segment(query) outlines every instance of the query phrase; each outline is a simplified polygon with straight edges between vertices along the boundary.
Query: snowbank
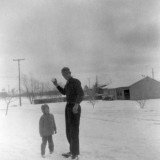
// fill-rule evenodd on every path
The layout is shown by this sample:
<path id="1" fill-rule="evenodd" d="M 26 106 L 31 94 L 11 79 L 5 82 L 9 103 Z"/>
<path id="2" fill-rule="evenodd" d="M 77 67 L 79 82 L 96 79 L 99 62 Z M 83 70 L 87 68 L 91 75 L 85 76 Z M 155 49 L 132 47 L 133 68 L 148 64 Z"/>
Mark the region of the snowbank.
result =
<path id="1" fill-rule="evenodd" d="M 81 160 L 86 160 L 86 158 L 90 160 L 152 160 L 150 159 L 159 160 L 160 154 L 160 100 L 148 100 L 144 109 L 140 109 L 137 102 L 133 101 L 98 101 L 94 108 L 87 102 L 82 102 L 82 112 L 80 130 L 80 138 Z M 40 105 L 31 105 L 26 102 L 22 107 L 18 107 L 18 102 L 15 102 L 9 109 L 8 115 L 5 117 L 5 104 L 1 100 L 0 109 L 0 159 L 3 160 L 32 160 L 30 159 L 38 160 L 42 159 L 40 155 L 40 149 L 41 139 L 39 135 L 38 128 L 39 119 L 41 115 Z M 50 111 L 54 114 L 57 126 L 58 132 L 57 134 L 53 136 L 55 147 L 55 151 L 53 155 L 49 155 L 47 146 L 46 151 L 47 155 L 46 159 L 62 160 L 61 153 L 68 151 L 68 145 L 65 134 L 64 107 L 66 103 L 53 103 L 48 105 L 50 106 Z"/>

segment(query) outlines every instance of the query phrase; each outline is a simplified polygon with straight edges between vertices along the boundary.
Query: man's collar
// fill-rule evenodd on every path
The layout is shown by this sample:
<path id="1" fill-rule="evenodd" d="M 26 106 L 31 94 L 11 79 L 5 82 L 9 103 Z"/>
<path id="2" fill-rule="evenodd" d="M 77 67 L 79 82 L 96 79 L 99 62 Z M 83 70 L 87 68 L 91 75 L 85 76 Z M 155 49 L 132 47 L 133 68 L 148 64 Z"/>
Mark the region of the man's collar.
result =
<path id="1" fill-rule="evenodd" d="M 67 81 L 67 83 L 71 82 L 73 78 L 74 77 L 70 77 Z"/>

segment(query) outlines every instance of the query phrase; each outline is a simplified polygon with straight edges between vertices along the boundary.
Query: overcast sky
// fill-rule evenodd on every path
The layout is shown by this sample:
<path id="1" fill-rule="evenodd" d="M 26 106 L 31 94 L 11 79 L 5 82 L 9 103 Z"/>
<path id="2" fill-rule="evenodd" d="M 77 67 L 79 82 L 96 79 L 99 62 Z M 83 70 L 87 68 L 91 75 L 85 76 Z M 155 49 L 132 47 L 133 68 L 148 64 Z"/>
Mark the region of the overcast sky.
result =
<path id="1" fill-rule="evenodd" d="M 0 89 L 5 88 L 9 85 L 11 87 L 18 86 L 18 67 L 17 62 L 13 62 L 13 59 L 20 58 L 26 58 L 21 63 L 21 69 L 24 74 L 31 75 L 42 81 L 49 81 L 53 77 L 57 77 L 60 82 L 66 82 L 62 79 L 60 71 L 62 67 L 66 66 L 70 67 L 73 75 L 81 80 L 83 85 L 88 84 L 89 77 L 92 84 L 95 80 L 96 74 L 100 83 L 104 83 L 110 80 L 115 81 L 120 81 L 125 83 L 136 79 L 140 79 L 142 74 L 151 76 L 151 71 L 154 67 L 155 78 L 160 81 L 160 4 L 159 0 L 0 0 Z"/>

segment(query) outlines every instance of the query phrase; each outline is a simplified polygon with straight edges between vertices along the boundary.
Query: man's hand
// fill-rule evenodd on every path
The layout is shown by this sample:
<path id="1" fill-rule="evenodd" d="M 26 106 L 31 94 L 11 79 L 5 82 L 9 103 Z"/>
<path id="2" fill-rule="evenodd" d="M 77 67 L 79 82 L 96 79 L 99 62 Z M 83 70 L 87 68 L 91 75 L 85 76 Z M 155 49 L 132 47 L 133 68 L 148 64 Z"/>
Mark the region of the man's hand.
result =
<path id="1" fill-rule="evenodd" d="M 79 104 L 75 104 L 72 110 L 75 115 L 76 113 L 77 115 L 78 111 Z"/>
<path id="2" fill-rule="evenodd" d="M 57 80 L 58 79 L 54 78 L 51 80 L 53 84 L 57 87 L 58 85 Z"/>

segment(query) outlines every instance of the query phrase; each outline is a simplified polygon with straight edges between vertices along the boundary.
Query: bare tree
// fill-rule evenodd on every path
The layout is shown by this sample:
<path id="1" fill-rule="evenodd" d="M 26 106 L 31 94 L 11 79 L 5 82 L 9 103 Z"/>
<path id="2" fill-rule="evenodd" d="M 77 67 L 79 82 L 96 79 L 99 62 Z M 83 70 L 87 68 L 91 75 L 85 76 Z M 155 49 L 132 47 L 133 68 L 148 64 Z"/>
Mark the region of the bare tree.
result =
<path id="1" fill-rule="evenodd" d="M 52 91 L 53 89 L 52 90 L 52 85 L 49 83 L 41 82 L 38 80 L 32 77 L 33 76 L 28 77 L 27 75 L 23 75 L 22 77 L 23 87 L 24 85 L 24 90 L 25 94 L 29 100 L 31 104 L 34 102 L 35 98 L 40 97 L 42 98 L 43 96 L 47 95 L 48 92 L 48 96 L 53 97 Z"/>
<path id="2" fill-rule="evenodd" d="M 96 103 L 96 101 L 95 97 L 96 93 L 94 89 L 90 89 L 92 90 L 88 90 L 89 99 L 89 103 L 93 106 L 93 109 Z"/>
<path id="3" fill-rule="evenodd" d="M 97 101 L 98 98 L 99 100 L 99 97 L 98 97 L 100 94 L 100 92 L 99 92 L 101 88 L 106 86 L 110 84 L 111 83 L 112 83 L 111 79 L 108 83 L 101 85 L 103 84 L 99 85 L 101 84 L 98 84 L 97 76 L 96 78 L 96 81 L 92 88 L 89 88 L 86 84 L 84 88 L 84 89 L 87 93 L 87 94 L 89 97 L 89 102 L 93 107 L 93 109 Z"/>
<path id="4" fill-rule="evenodd" d="M 25 93 L 31 104 L 32 104 L 35 98 L 38 94 L 40 90 L 40 82 L 38 81 L 32 77 L 28 78 L 26 75 L 23 75 L 22 80 L 24 86 L 25 92 Z"/>
<path id="5" fill-rule="evenodd" d="M 146 105 L 146 100 L 145 99 L 143 100 L 136 100 L 136 101 L 139 105 L 141 109 L 144 109 L 145 103 Z"/>
<path id="6" fill-rule="evenodd" d="M 8 95 L 5 91 L 1 96 L 1 97 L 4 101 L 6 104 L 6 115 L 7 117 L 8 109 L 9 107 L 12 102 L 15 101 L 14 97 L 10 95 Z"/>
<path id="7" fill-rule="evenodd" d="M 7 98 L 6 96 L 5 101 L 7 105 L 6 110 L 6 114 L 7 116 L 9 105 L 10 107 L 10 102 L 11 104 L 14 100 L 15 101 L 14 97 L 10 96 L 8 97 Z"/>
<path id="8" fill-rule="evenodd" d="M 45 92 L 45 83 L 44 82 L 40 82 L 39 87 L 40 87 L 39 92 L 39 96 L 43 97 Z"/>
<path id="9" fill-rule="evenodd" d="M 89 100 L 88 98 L 89 103 L 93 106 L 93 109 L 96 103 L 96 88 L 94 85 L 93 88 L 89 89 L 86 85 L 85 87 L 85 91 L 86 89 L 87 94 L 89 97 L 88 96 Z"/>

